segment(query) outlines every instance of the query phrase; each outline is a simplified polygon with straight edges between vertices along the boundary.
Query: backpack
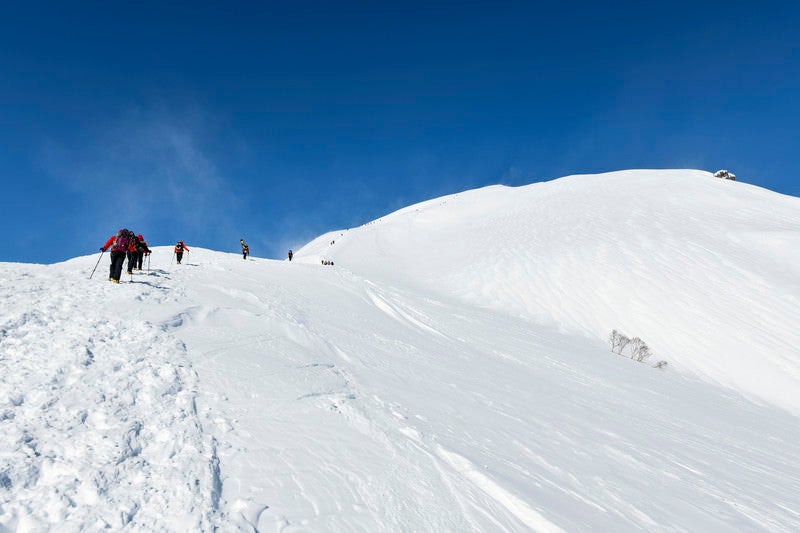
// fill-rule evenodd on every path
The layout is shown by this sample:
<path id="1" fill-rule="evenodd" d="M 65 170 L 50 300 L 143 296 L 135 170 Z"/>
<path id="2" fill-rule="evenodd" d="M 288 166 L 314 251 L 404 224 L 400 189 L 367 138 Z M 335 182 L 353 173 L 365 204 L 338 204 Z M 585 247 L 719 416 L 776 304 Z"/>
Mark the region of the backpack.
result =
<path id="1" fill-rule="evenodd" d="M 175 247 L 175 248 L 177 252 L 181 252 L 183 251 L 183 247 L 182 243 L 177 243 Z"/>
<path id="2" fill-rule="evenodd" d="M 114 243 L 110 251 L 123 252 L 127 252 L 129 245 L 129 231 L 124 228 L 116 238 Z"/>

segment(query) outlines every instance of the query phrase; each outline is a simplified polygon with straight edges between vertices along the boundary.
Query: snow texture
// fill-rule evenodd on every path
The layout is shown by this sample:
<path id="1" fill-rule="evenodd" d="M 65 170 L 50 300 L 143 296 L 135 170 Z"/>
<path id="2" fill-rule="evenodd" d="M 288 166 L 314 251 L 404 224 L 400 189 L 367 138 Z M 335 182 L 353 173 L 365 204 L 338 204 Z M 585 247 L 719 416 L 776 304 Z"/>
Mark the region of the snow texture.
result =
<path id="1" fill-rule="evenodd" d="M 800 327 L 800 200 L 698 171 L 627 171 L 574 177 L 517 188 L 493 186 L 413 205 L 361 227 L 325 234 L 295 253 L 294 262 L 251 259 L 192 246 L 181 265 L 171 264 L 171 247 L 155 247 L 150 270 L 125 277 L 119 286 L 106 282 L 107 257 L 90 280 L 97 254 L 54 265 L 0 264 L 0 531 L 134 531 L 580 531 L 587 530 L 800 531 Z M 605 340 L 613 328 L 646 340 L 666 370 L 612 354 Z"/>

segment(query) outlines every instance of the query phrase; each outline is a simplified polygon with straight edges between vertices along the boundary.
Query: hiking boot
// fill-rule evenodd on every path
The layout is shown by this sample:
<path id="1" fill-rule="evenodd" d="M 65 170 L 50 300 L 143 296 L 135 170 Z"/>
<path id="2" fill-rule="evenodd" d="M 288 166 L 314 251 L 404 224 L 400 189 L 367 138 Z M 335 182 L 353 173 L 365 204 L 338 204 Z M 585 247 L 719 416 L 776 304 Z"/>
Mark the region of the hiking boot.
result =
<path id="1" fill-rule="evenodd" d="M 111 282 L 116 283 L 118 284 L 119 282 L 119 280 L 115 279 L 111 278 L 113 279 L 110 279 Z"/>

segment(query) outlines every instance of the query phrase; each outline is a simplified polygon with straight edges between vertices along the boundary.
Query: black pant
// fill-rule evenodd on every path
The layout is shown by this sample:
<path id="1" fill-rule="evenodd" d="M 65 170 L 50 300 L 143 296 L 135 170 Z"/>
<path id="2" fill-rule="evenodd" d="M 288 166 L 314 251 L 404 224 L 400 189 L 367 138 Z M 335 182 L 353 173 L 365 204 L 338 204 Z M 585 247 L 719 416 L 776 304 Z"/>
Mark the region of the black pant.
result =
<path id="1" fill-rule="evenodd" d="M 119 281 L 120 279 L 124 261 L 125 261 L 126 253 L 121 251 L 113 251 L 110 253 L 111 261 L 109 278 Z"/>
<path id="2" fill-rule="evenodd" d="M 137 256 L 136 252 L 132 252 L 128 251 L 127 254 L 127 273 L 132 274 L 133 269 L 137 260 Z"/>
<path id="3" fill-rule="evenodd" d="M 178 264 L 180 264 L 183 256 L 183 252 L 181 250 L 180 252 L 176 252 L 176 259 Z"/>
<path id="4" fill-rule="evenodd" d="M 140 270 L 142 269 L 144 254 L 144 252 L 135 252 L 136 256 L 136 260 L 134 264 L 137 269 Z"/>

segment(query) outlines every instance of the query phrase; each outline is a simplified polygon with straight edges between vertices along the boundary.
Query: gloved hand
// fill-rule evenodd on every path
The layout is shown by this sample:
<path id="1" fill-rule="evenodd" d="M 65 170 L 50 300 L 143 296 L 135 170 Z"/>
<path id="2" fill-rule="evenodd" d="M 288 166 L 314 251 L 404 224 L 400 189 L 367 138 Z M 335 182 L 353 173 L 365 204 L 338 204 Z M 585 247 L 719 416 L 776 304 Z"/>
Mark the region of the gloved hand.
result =
<path id="1" fill-rule="evenodd" d="M 105 248 L 101 247 L 100 250 L 101 251 L 103 251 L 104 253 L 105 249 Z"/>

